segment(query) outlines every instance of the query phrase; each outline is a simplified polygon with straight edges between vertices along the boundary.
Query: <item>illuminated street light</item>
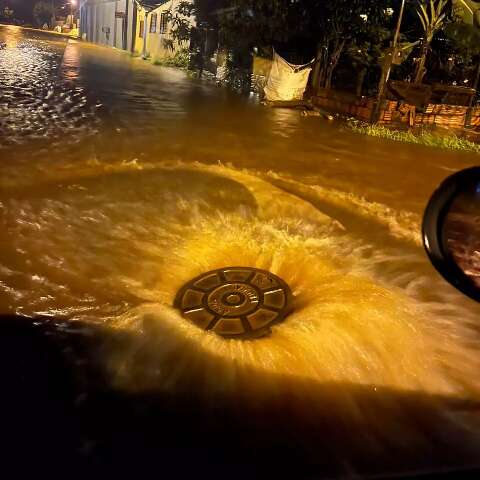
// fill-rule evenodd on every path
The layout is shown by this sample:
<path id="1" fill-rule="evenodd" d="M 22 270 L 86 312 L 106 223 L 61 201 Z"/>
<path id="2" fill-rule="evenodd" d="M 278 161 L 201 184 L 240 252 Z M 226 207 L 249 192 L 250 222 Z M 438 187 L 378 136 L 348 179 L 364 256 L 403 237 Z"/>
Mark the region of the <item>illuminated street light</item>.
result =
<path id="1" fill-rule="evenodd" d="M 74 25 L 74 6 L 75 8 L 77 4 L 77 0 L 70 0 L 70 2 L 68 2 L 70 5 L 71 26 L 73 29 Z"/>

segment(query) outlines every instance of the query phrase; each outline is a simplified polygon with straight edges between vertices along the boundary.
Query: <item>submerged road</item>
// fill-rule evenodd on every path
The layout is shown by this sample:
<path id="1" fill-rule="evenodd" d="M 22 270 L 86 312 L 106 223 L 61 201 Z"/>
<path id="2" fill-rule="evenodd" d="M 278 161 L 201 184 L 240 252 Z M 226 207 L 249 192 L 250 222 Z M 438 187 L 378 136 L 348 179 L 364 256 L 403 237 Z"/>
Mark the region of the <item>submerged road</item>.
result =
<path id="1" fill-rule="evenodd" d="M 61 446 L 74 458 L 104 465 L 156 465 L 184 469 L 182 447 L 200 467 L 219 477 L 235 462 L 233 478 L 271 473 L 271 469 L 295 477 L 360 473 L 389 473 L 473 464 L 480 454 L 478 410 L 466 407 L 480 400 L 478 306 L 445 283 L 431 267 L 420 245 L 420 223 L 425 204 L 438 183 L 450 173 L 478 163 L 478 155 L 386 141 L 352 133 L 338 123 L 300 115 L 299 111 L 262 108 L 255 97 L 245 98 L 176 70 L 158 67 L 118 51 L 14 27 L 0 26 L 0 314 L 42 315 L 54 319 L 76 369 L 91 361 L 102 373 L 100 404 L 80 393 L 71 407 L 83 424 L 72 423 L 70 443 Z M 256 267 L 271 271 L 287 282 L 294 294 L 294 312 L 267 338 L 249 342 L 226 340 L 193 326 L 172 307 L 176 292 L 188 281 L 208 271 L 231 266 Z M 63 337 L 78 325 L 102 330 L 101 340 L 112 337 L 114 341 L 76 362 L 96 342 L 88 336 L 88 348 Z M 28 357 L 29 348 L 9 348 L 5 359 L 19 351 Z M 122 401 L 103 392 L 112 384 Z M 209 461 L 212 444 L 220 450 L 215 461 Z"/>

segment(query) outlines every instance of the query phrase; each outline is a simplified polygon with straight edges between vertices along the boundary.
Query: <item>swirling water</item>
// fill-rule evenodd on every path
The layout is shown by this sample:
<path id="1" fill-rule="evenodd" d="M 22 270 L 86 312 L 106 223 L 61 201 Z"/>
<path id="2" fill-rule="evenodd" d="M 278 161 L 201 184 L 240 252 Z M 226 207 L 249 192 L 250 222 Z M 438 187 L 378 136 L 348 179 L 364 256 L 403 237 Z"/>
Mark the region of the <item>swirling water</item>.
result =
<path id="1" fill-rule="evenodd" d="M 479 308 L 443 282 L 431 267 L 421 249 L 419 229 L 423 205 L 438 182 L 452 171 L 474 164 L 477 157 L 361 137 L 315 118 L 304 118 L 294 111 L 262 109 L 254 100 L 236 96 L 173 70 L 156 68 L 122 53 L 11 27 L 0 27 L 1 136 L 0 219 L 0 311 L 47 316 L 131 332 L 137 340 L 133 349 L 105 353 L 104 367 L 116 389 L 196 397 L 208 422 L 215 407 L 229 411 L 234 418 L 260 418 L 269 427 L 288 418 L 295 440 L 310 461 L 344 472 L 395 471 L 473 463 L 480 452 L 478 415 L 480 354 L 477 320 Z M 181 318 L 172 306 L 176 291 L 187 281 L 203 272 L 232 265 L 264 268 L 284 278 L 295 294 L 295 312 L 266 339 L 242 342 L 223 339 L 200 330 Z M 139 361 L 138 350 L 150 350 Z"/>

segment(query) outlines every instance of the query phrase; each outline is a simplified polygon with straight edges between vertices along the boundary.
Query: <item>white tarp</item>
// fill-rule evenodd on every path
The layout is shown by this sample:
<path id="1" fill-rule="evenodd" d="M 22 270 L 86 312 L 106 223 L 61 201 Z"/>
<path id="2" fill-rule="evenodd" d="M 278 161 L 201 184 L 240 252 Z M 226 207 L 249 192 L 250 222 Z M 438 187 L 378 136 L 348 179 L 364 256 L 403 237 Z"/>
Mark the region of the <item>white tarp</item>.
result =
<path id="1" fill-rule="evenodd" d="M 274 56 L 269 76 L 264 91 L 266 96 L 266 100 L 271 101 L 283 101 L 302 100 L 308 81 L 311 70 L 311 66 L 312 62 L 304 65 L 297 65 L 291 64 L 274 52 Z"/>

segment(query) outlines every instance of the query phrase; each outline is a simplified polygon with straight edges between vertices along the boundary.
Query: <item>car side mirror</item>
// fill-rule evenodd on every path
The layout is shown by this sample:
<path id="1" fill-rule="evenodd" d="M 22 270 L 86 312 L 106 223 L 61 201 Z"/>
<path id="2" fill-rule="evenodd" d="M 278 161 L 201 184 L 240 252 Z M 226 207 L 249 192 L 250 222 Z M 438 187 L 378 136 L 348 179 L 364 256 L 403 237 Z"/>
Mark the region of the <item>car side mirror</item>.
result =
<path id="1" fill-rule="evenodd" d="M 480 302 L 480 167 L 474 167 L 459 172 L 447 178 L 435 192 L 429 202 L 424 215 L 422 231 L 424 246 L 433 265 L 446 280 L 466 295 Z"/>

